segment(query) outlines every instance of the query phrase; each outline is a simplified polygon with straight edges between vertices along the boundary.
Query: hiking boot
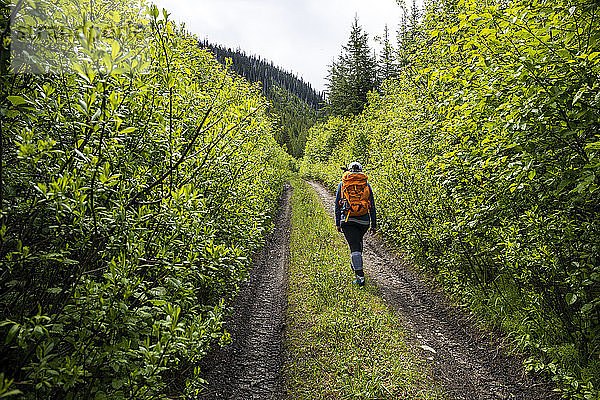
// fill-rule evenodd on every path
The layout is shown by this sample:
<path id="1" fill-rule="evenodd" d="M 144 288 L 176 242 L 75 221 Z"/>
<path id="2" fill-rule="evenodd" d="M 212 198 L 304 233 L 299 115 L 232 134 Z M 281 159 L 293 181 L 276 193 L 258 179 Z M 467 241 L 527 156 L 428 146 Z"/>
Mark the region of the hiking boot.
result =
<path id="1" fill-rule="evenodd" d="M 363 277 L 362 279 L 358 277 L 353 282 L 353 283 L 360 287 L 363 287 L 365 284 L 365 280 Z"/>

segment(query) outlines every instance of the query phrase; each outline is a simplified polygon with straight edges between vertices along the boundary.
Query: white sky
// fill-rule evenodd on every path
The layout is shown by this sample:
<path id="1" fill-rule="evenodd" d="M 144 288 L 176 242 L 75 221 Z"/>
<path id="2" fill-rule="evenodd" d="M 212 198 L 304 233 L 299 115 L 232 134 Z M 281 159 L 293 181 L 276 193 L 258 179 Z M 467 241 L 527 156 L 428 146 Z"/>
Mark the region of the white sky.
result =
<path id="1" fill-rule="evenodd" d="M 184 22 L 187 30 L 195 34 L 201 39 L 207 39 L 212 43 L 233 48 L 240 48 L 248 54 L 260 56 L 286 70 L 297 74 L 319 91 L 323 91 L 329 63 L 340 54 L 341 46 L 347 42 L 354 16 L 358 15 L 359 23 L 371 38 L 383 35 L 385 23 L 389 26 L 391 40 L 395 40 L 396 33 L 402 10 L 395 0 L 150 0 L 161 8 L 166 8 L 171 14 L 171 18 L 179 22 Z M 408 5 L 412 4 L 412 0 L 407 0 Z M 418 5 L 422 4 L 422 0 L 417 0 Z M 375 43 L 371 42 L 371 48 L 375 47 Z"/>

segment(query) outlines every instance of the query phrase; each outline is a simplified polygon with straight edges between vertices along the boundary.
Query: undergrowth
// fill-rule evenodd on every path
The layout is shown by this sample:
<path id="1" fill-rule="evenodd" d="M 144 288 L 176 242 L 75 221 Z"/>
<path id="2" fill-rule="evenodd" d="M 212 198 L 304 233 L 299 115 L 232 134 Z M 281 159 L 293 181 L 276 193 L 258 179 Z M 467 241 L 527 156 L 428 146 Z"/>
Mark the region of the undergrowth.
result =
<path id="1" fill-rule="evenodd" d="M 405 340 L 406 336 L 397 316 L 387 307 L 376 288 L 368 283 L 363 289 L 352 285 L 353 275 L 348 266 L 347 246 L 342 237 L 335 232 L 333 224 L 314 193 L 303 181 L 293 179 L 291 254 L 289 277 L 289 293 L 286 377 L 288 398 L 294 399 L 435 399 L 439 397 L 426 379 L 426 368 L 411 350 Z"/>

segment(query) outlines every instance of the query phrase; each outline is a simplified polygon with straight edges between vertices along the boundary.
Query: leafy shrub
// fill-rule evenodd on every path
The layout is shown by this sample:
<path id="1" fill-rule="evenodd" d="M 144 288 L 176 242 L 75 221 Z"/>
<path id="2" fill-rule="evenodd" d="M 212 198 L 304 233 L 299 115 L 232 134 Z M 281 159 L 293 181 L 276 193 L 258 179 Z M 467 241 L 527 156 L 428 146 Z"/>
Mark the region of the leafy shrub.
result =
<path id="1" fill-rule="evenodd" d="M 102 22 L 80 22 L 70 32 L 80 38 L 73 58 L 68 60 L 76 73 L 23 74 L 16 70 L 2 77 L 2 167 L 0 249 L 0 294 L 3 374 L 0 380 L 0 395 L 21 390 L 26 398 L 166 398 L 172 391 L 196 393 L 201 379 L 194 367 L 212 343 L 229 341 L 221 320 L 255 250 L 262 245 L 291 160 L 273 139 L 274 123 L 266 111 L 267 103 L 255 87 L 228 72 L 206 51 L 199 49 L 198 40 L 169 22 L 153 6 L 147 16 L 116 26 Z M 64 19 L 78 17 L 62 9 Z M 132 45 L 145 52 L 125 51 Z"/>
<path id="2" fill-rule="evenodd" d="M 473 1 L 462 1 L 455 5 L 434 1 L 421 27 L 423 39 L 413 50 L 415 57 L 398 78 L 386 82 L 379 94 L 372 94 L 364 114 L 349 122 L 348 143 L 341 144 L 327 153 L 326 160 L 312 155 L 323 154 L 319 146 L 330 133 L 328 124 L 313 128 L 300 172 L 334 184 L 339 178 L 339 166 L 360 155 L 348 149 L 364 149 L 365 164 L 377 195 L 384 233 L 389 239 L 407 249 L 417 263 L 437 276 L 461 303 L 465 303 L 495 326 L 508 332 L 520 349 L 529 351 L 528 368 L 551 373 L 569 398 L 597 398 L 600 360 L 600 267 L 598 252 L 600 240 L 598 147 L 600 91 L 600 52 L 597 4 L 586 2 L 514 1 L 488 5 Z"/>

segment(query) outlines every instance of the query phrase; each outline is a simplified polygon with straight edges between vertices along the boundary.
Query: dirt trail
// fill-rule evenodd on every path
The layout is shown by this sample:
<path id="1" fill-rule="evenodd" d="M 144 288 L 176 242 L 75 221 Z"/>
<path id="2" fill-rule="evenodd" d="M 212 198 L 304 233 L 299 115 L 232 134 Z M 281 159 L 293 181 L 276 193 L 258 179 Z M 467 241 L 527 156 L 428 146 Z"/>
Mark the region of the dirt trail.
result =
<path id="1" fill-rule="evenodd" d="M 374 281 L 391 307 L 398 312 L 411 335 L 416 347 L 431 364 L 432 378 L 443 388 L 448 400 L 505 400 L 509 399 L 528 400 L 557 399 L 558 396 L 547 383 L 538 382 L 523 374 L 522 362 L 518 358 L 506 356 L 502 349 L 502 344 L 491 336 L 481 332 L 461 313 L 447 305 L 447 301 L 437 292 L 420 280 L 406 261 L 399 258 L 397 254 L 386 247 L 380 239 L 367 234 L 365 238 L 365 271 L 368 280 Z M 329 213 L 333 218 L 335 197 L 324 187 L 317 183 L 311 182 L 311 186 L 317 191 Z"/>
<path id="2" fill-rule="evenodd" d="M 283 365 L 283 332 L 285 324 L 286 290 L 286 280 L 291 224 L 291 216 L 290 203 L 292 188 L 287 184 L 282 198 L 274 232 L 270 236 L 262 251 L 257 254 L 248 280 L 243 283 L 233 305 L 234 312 L 227 320 L 225 325 L 232 338 L 232 345 L 217 350 L 205 357 L 202 367 L 202 375 L 209 383 L 208 388 L 202 393 L 201 399 L 215 399 L 266 400 L 283 398 L 283 383 L 281 377 Z"/>

